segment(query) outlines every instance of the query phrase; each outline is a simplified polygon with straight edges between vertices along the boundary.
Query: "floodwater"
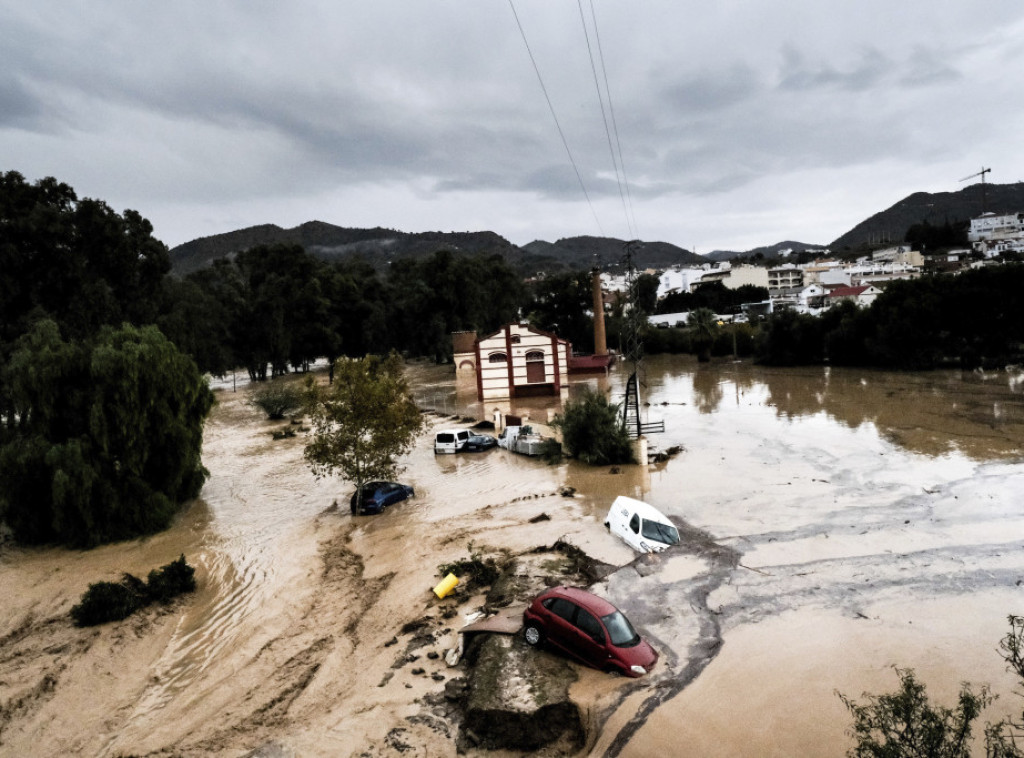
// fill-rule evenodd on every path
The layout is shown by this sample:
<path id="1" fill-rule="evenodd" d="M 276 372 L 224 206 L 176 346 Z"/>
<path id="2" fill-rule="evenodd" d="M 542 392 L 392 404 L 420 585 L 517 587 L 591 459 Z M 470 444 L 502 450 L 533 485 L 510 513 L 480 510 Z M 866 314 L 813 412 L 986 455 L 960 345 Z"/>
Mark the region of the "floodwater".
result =
<path id="1" fill-rule="evenodd" d="M 848 717 L 836 695 L 895 690 L 894 666 L 914 668 L 933 697 L 951 706 L 961 680 L 990 685 L 1001 697 L 981 720 L 1021 712 L 1021 702 L 996 650 L 1010 613 L 1024 613 L 1024 376 L 1013 372 L 904 374 L 827 368 L 769 369 L 738 362 L 700 366 L 686 356 L 647 359 L 642 390 L 645 420 L 665 422 L 665 433 L 649 437 L 651 449 L 681 448 L 669 461 L 648 466 L 593 469 L 570 463 L 553 466 L 498 450 L 477 455 L 433 456 L 428 430 L 408 457 L 404 480 L 416 487 L 417 497 L 374 518 L 349 519 L 345 482 L 314 479 L 302 459 L 302 436 L 274 442 L 271 425 L 244 403 L 244 391 L 222 390 L 204 437 L 204 463 L 212 473 L 201 496 L 164 535 L 89 552 L 9 549 L 0 553 L 0 578 L 10 599 L 7 620 L 0 620 L 0 707 L 0 752 L 116 754 L 152 752 L 238 755 L 273 741 L 298 754 L 393 754 L 401 743 L 409 755 L 455 755 L 453 736 L 417 706 L 453 673 L 422 658 L 427 676 L 409 675 L 397 651 L 384 645 L 404 624 L 435 613 L 429 592 L 439 564 L 475 549 L 520 551 L 565 538 L 618 569 L 595 589 L 620 605 L 662 654 L 655 671 L 642 680 L 618 680 L 584 669 L 573 690 L 594 732 L 588 750 L 592 755 L 837 756 L 848 748 Z M 67 610 L 89 582 L 146 572 L 184 552 L 198 569 L 200 591 L 176 610 L 126 634 L 115 624 L 87 633 L 65 624 Z M 611 502 L 620 494 L 645 499 L 674 519 L 685 535 L 683 546 L 643 562 L 601 526 Z M 452 368 L 413 364 L 408 372 L 419 403 L 447 415 L 491 419 L 495 410 L 454 384 Z M 565 395 L 591 385 L 620 400 L 626 373 L 620 365 L 607 377 L 573 380 Z M 540 421 L 557 413 L 560 400 L 535 398 L 501 408 Z M 434 418 L 430 429 L 457 423 L 455 418 Z"/>
<path id="2" fill-rule="evenodd" d="M 894 666 L 914 668 L 935 699 L 953 706 L 960 681 L 988 684 L 1002 696 L 982 720 L 1020 713 L 1022 703 L 995 647 L 1008 629 L 1006 615 L 1024 613 L 1024 375 L 1017 372 L 900 373 L 828 368 L 772 369 L 741 363 L 699 365 L 681 357 L 647 358 L 642 393 L 647 421 L 664 420 L 666 433 L 649 437 L 652 449 L 683 448 L 681 455 L 636 477 L 565 466 L 566 482 L 577 488 L 595 532 L 616 495 L 642 497 L 681 524 L 697 529 L 710 545 L 661 555 L 655 567 L 626 566 L 598 588 L 625 610 L 662 651 L 662 662 L 643 689 L 606 708 L 604 730 L 592 748 L 595 755 L 841 756 L 847 745 L 848 716 L 835 691 L 851 696 L 896 689 Z M 609 377 L 586 382 L 620 398 L 626 373 L 621 367 Z M 619 563 L 630 558 L 605 553 L 599 557 Z"/>

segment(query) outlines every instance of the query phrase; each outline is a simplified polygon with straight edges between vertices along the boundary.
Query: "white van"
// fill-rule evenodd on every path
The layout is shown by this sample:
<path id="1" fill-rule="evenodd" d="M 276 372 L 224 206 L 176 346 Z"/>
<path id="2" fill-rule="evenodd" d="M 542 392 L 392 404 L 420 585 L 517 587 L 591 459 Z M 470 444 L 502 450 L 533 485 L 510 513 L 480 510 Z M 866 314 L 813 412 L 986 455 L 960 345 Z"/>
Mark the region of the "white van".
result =
<path id="1" fill-rule="evenodd" d="M 669 519 L 652 506 L 644 502 L 620 495 L 614 500 L 604 525 L 614 534 L 618 536 L 634 549 L 642 553 L 659 552 L 673 545 L 678 544 L 680 540 L 678 531 Z"/>
<path id="2" fill-rule="evenodd" d="M 469 430 L 464 430 L 449 429 L 436 432 L 434 450 L 435 454 L 453 454 L 462 450 L 465 446 L 471 434 Z"/>

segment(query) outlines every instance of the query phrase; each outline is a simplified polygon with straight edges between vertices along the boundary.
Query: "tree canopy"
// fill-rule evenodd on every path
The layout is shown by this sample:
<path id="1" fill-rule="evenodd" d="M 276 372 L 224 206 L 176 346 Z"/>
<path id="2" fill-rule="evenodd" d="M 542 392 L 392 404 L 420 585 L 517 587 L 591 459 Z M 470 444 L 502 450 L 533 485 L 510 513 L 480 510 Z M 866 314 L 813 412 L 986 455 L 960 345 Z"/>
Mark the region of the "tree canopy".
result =
<path id="1" fill-rule="evenodd" d="M 636 462 L 631 442 L 620 415 L 620 406 L 611 403 L 604 394 L 585 386 L 577 397 L 566 402 L 563 411 L 554 420 L 553 425 L 561 430 L 564 447 L 569 454 L 590 465 L 606 465 Z"/>
<path id="2" fill-rule="evenodd" d="M 424 422 L 420 412 L 409 393 L 401 358 L 393 353 L 386 357 L 371 355 L 361 359 L 339 358 L 334 365 L 334 381 L 328 386 L 319 385 L 311 376 L 307 381 L 307 407 L 311 423 L 310 438 L 303 455 L 317 478 L 339 473 L 354 484 L 361 496 L 362 485 L 369 481 L 394 479 L 401 470 L 399 458 L 410 449 Z"/>
<path id="3" fill-rule="evenodd" d="M 84 547 L 157 531 L 166 527 L 182 502 L 197 495 L 207 474 L 200 461 L 203 422 L 212 405 L 212 395 L 192 360 L 178 351 L 155 327 L 103 327 L 93 339 L 65 342 L 55 321 L 42 320 L 16 342 L 9 365 L 2 372 L 9 391 L 9 408 L 0 425 L 0 514 L 21 541 L 55 542 Z"/>

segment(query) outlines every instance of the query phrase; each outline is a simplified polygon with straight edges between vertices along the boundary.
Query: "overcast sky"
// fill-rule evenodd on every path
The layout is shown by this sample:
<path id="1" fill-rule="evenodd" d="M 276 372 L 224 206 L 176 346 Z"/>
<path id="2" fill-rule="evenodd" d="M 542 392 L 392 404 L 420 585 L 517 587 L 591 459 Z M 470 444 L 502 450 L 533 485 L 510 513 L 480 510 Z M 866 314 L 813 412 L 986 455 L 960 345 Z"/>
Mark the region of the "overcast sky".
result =
<path id="1" fill-rule="evenodd" d="M 707 1 L 665 0 L 341 0 L 309 2 L 0 0 L 0 170 L 16 170 L 31 181 L 53 175 L 85 196 L 141 212 L 168 246 L 265 222 L 288 228 L 313 219 L 347 227 L 386 227 L 409 232 L 491 230 L 518 244 L 587 234 L 664 241 L 701 252 L 747 249 L 788 239 L 823 245 L 915 191 L 955 191 L 979 179 L 958 180 L 990 166 L 987 182 L 1008 183 L 1024 180 L 1024 4 L 1019 0 L 859 0 Z"/>

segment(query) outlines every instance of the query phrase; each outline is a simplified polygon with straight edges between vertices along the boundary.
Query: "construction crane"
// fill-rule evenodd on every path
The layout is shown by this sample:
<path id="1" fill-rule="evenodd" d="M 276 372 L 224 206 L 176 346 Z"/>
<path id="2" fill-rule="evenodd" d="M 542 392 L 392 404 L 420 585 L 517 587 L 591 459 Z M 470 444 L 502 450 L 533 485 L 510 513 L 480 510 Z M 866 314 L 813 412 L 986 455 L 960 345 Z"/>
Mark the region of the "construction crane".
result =
<path id="1" fill-rule="evenodd" d="M 982 167 L 981 171 L 963 178 L 958 181 L 963 182 L 975 177 L 980 176 L 981 178 L 982 194 L 982 214 L 986 213 L 986 195 L 985 174 L 990 172 L 992 169 Z"/>

